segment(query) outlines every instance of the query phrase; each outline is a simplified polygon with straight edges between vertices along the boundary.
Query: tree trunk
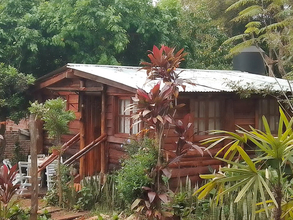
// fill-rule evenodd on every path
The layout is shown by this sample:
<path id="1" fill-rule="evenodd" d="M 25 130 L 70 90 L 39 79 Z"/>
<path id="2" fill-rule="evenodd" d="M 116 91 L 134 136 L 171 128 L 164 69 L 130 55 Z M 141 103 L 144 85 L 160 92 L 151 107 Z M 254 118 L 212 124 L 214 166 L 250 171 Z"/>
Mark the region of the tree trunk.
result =
<path id="1" fill-rule="evenodd" d="M 61 208 L 63 200 L 62 186 L 61 171 L 61 151 L 59 155 L 58 154 L 57 170 L 57 179 L 58 187 L 59 201 L 59 205 Z"/>
<path id="2" fill-rule="evenodd" d="M 31 177 L 31 185 L 32 183 L 31 192 L 31 205 L 30 220 L 37 220 L 38 202 L 38 180 L 37 153 L 39 136 L 39 132 L 40 133 L 38 129 L 39 128 L 35 115 L 31 114 L 30 117 L 29 126 L 31 143 L 30 147 L 31 161 L 31 171 L 30 169 Z"/>

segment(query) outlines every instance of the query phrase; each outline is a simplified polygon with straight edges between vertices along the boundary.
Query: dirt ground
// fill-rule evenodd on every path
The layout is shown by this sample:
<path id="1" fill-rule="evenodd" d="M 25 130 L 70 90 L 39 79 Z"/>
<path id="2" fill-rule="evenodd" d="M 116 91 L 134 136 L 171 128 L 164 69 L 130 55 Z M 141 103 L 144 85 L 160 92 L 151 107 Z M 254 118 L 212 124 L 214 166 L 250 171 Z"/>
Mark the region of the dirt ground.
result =
<path id="1" fill-rule="evenodd" d="M 57 207 L 53 207 L 47 206 L 45 201 L 41 198 L 39 198 L 38 203 L 38 209 L 40 212 L 46 209 L 48 211 L 51 213 L 51 217 L 53 220 L 56 219 L 63 219 L 60 217 L 64 217 L 70 215 L 76 214 L 77 212 L 65 210 Z M 19 197 L 18 199 L 19 203 L 18 203 L 21 207 L 25 209 L 30 207 L 31 205 L 31 199 L 29 198 L 25 198 Z M 84 219 L 89 218 L 90 216 L 90 212 L 82 212 L 84 218 L 81 219 Z"/>
<path id="2" fill-rule="evenodd" d="M 51 215 L 51 219 L 55 220 L 70 219 L 74 219 L 72 218 L 66 218 L 64 217 L 77 214 L 82 214 L 82 218 L 77 218 L 75 219 L 82 220 L 94 220 L 99 218 L 94 216 L 93 215 L 93 214 L 88 211 L 86 212 L 82 212 L 70 211 L 62 209 L 58 207 L 47 206 L 45 200 L 44 202 L 43 198 L 46 192 L 42 188 L 39 193 L 43 194 L 39 196 L 38 203 L 38 209 L 40 213 L 46 209 Z M 15 199 L 18 199 L 18 203 L 22 208 L 26 209 L 30 207 L 31 207 L 31 201 L 30 194 L 26 194 L 28 195 L 17 195 Z M 113 216 L 103 215 L 105 214 L 100 214 L 104 220 L 108 220 L 113 219 Z M 119 215 L 119 219 L 124 219 L 133 220 L 134 218 Z"/>

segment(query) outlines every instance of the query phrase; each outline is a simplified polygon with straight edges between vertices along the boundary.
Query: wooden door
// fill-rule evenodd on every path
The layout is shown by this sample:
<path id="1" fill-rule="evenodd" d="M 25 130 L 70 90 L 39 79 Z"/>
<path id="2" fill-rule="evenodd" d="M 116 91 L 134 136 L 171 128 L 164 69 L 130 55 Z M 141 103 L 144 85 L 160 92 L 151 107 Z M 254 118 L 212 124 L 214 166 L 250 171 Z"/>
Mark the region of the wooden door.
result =
<path id="1" fill-rule="evenodd" d="M 100 96 L 92 95 L 85 95 L 84 100 L 84 111 L 85 133 L 85 147 L 101 135 L 101 98 Z M 85 176 L 93 175 L 101 171 L 101 149 L 99 145 L 92 150 L 85 155 L 84 160 L 84 172 Z"/>

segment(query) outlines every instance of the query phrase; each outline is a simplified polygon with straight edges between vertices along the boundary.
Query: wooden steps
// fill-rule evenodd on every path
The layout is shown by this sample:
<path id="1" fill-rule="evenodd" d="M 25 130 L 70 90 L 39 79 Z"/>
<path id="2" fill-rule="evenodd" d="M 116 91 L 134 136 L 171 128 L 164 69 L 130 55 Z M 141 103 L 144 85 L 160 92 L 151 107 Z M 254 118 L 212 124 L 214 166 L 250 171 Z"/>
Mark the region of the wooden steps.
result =
<path id="1" fill-rule="evenodd" d="M 85 216 L 89 213 L 87 212 L 77 212 L 79 213 L 74 213 L 66 214 L 66 215 L 53 218 L 51 219 L 56 220 L 68 220 L 77 219 L 81 219 L 79 220 L 85 219 Z"/>

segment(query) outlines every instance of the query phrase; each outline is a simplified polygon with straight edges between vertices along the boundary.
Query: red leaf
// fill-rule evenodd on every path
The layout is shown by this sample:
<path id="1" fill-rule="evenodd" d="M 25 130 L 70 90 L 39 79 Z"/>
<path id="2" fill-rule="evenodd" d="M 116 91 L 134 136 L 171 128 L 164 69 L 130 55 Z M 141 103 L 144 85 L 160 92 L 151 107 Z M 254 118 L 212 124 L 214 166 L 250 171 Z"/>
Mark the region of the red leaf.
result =
<path id="1" fill-rule="evenodd" d="M 160 89 L 160 81 L 151 89 L 151 93 L 154 94 L 154 95 L 159 93 Z"/>
<path id="2" fill-rule="evenodd" d="M 151 191 L 152 192 L 148 192 L 148 197 L 151 204 L 154 200 L 157 194 L 156 193 Z"/>
<path id="3" fill-rule="evenodd" d="M 167 195 L 165 194 L 160 194 L 159 197 L 161 200 L 162 201 L 165 203 L 169 202 L 168 201 Z"/>

